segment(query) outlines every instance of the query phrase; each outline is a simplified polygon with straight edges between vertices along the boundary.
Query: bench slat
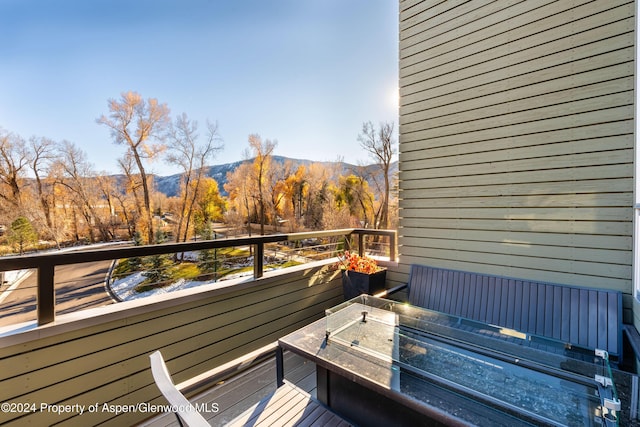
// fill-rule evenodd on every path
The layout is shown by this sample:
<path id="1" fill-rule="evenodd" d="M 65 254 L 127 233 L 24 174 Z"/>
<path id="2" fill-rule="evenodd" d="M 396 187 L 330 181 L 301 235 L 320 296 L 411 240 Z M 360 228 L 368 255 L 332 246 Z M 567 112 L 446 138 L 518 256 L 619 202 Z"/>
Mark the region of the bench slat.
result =
<path id="1" fill-rule="evenodd" d="M 588 291 L 581 289 L 579 292 L 579 302 L 577 308 L 579 312 L 579 322 L 578 341 L 576 342 L 585 343 L 588 347 L 589 339 L 589 330 L 591 326 L 589 322 L 589 295 Z"/>
<path id="2" fill-rule="evenodd" d="M 602 348 L 618 348 L 622 346 L 622 337 L 618 329 L 622 322 L 622 310 L 621 295 L 618 299 L 617 295 L 608 294 L 607 303 L 609 308 L 608 313 L 607 328 L 608 326 L 607 341 L 607 345 Z"/>
<path id="3" fill-rule="evenodd" d="M 566 342 L 570 342 L 571 340 L 570 332 L 571 314 L 571 305 L 572 307 L 571 297 L 572 289 L 565 287 L 562 290 L 562 303 L 560 316 L 561 320 L 560 329 L 560 340 Z"/>
<path id="4" fill-rule="evenodd" d="M 612 355 L 620 356 L 622 345 L 622 293 L 615 291 L 590 289 L 551 283 L 547 283 L 417 265 L 412 265 L 408 285 L 409 303 L 453 315 L 541 336 L 592 349 L 599 348 L 606 350 Z"/>
<path id="5" fill-rule="evenodd" d="M 516 330 L 522 330 L 523 328 L 522 323 L 523 325 L 521 314 L 523 311 L 523 306 L 522 308 L 524 297 L 523 299 L 523 294 L 525 291 L 521 281 L 516 281 L 515 285 L 516 287 L 515 291 L 514 308 L 514 315 L 513 313 L 514 320 L 512 328 Z"/>

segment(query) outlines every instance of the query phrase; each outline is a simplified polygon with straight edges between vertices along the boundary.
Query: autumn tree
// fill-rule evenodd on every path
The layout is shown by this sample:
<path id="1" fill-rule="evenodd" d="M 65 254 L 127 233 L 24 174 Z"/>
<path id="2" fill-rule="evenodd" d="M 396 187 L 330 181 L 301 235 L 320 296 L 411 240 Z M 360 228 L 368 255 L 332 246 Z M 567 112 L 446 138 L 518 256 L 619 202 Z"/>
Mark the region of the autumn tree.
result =
<path id="1" fill-rule="evenodd" d="M 285 215 L 291 224 L 292 231 L 297 229 L 303 216 L 304 199 L 305 200 L 308 187 L 306 180 L 306 176 L 307 170 L 303 164 L 296 169 L 295 173 L 290 173 L 285 179 L 283 187 L 283 192 L 286 202 L 284 205 L 284 211 Z"/>
<path id="2" fill-rule="evenodd" d="M 254 195 L 258 208 L 258 215 L 260 223 L 260 234 L 265 235 L 266 211 L 266 203 L 267 179 L 271 165 L 273 152 L 277 145 L 277 141 L 267 139 L 263 141 L 261 137 L 256 134 L 249 135 L 249 145 L 254 157 L 252 168 L 252 178 L 255 184 L 256 191 Z"/>
<path id="3" fill-rule="evenodd" d="M 305 179 L 305 186 L 304 193 L 305 197 L 304 208 L 304 223 L 306 227 L 316 230 L 323 228 L 323 220 L 324 210 L 323 206 L 330 201 L 328 190 L 331 173 L 324 164 L 317 163 L 312 163 L 309 167 Z"/>
<path id="4" fill-rule="evenodd" d="M 377 130 L 371 122 L 365 122 L 362 127 L 362 131 L 358 137 L 361 147 L 370 154 L 370 155 L 380 167 L 383 176 L 382 193 L 381 195 L 382 199 L 379 210 L 373 225 L 376 228 L 387 229 L 389 224 L 389 205 L 391 185 L 390 167 L 394 156 L 396 153 L 395 142 L 393 138 L 394 126 L 393 122 L 389 123 L 380 123 Z"/>
<path id="5" fill-rule="evenodd" d="M 224 189 L 227 190 L 230 207 L 230 215 L 227 217 L 229 221 L 239 226 L 245 222 L 248 234 L 251 235 L 251 223 L 255 212 L 252 209 L 252 199 L 254 192 L 253 188 L 254 184 L 251 175 L 252 165 L 248 162 L 243 162 L 233 171 L 227 173 L 227 181 L 224 185 Z"/>
<path id="6" fill-rule="evenodd" d="M 339 190 L 333 183 L 328 183 L 327 192 L 331 201 L 322 205 L 322 229 L 335 229 L 348 228 L 352 226 L 351 214 L 349 206 L 343 203 L 337 203 Z"/>
<path id="7" fill-rule="evenodd" d="M 147 238 L 150 243 L 154 242 L 155 235 L 154 231 L 151 205 L 150 188 L 145 167 L 145 162 L 155 159 L 164 149 L 163 140 L 165 130 L 169 122 L 169 109 L 166 104 L 160 104 L 156 99 L 150 98 L 146 101 L 136 92 L 127 92 L 122 94 L 120 100 L 110 99 L 108 103 L 110 112 L 108 116 L 103 115 L 97 119 L 98 123 L 106 126 L 110 129 L 112 138 L 116 144 L 123 144 L 127 146 L 127 150 L 131 154 L 140 175 L 143 192 L 144 214 L 147 230 Z"/>
<path id="8" fill-rule="evenodd" d="M 222 142 L 218 132 L 217 124 L 207 122 L 207 134 L 203 141 L 199 143 L 198 126 L 197 121 L 191 121 L 184 113 L 175 119 L 175 122 L 170 125 L 168 135 L 171 142 L 166 159 L 168 163 L 178 165 L 182 170 L 180 203 L 178 207 L 178 219 L 176 235 L 176 241 L 187 241 L 189 228 L 197 198 L 202 190 L 201 184 L 206 175 L 206 168 L 217 152 L 222 149 Z"/>
<path id="9" fill-rule="evenodd" d="M 205 177 L 200 181 L 199 186 L 200 189 L 197 194 L 194 211 L 196 219 L 196 226 L 201 227 L 205 224 L 216 222 L 221 222 L 226 209 L 226 200 L 220 195 L 218 184 L 216 180 L 210 177 Z"/>
<path id="10" fill-rule="evenodd" d="M 374 200 L 374 196 L 370 189 L 367 180 L 362 176 L 352 174 L 344 177 L 340 177 L 339 187 L 335 197 L 338 207 L 347 206 L 352 217 L 356 219 L 363 227 L 368 227 L 372 218 Z"/>
<path id="11" fill-rule="evenodd" d="M 292 174 L 292 165 L 290 161 L 285 161 L 283 164 L 276 167 L 270 167 L 267 172 L 266 177 L 266 191 L 268 196 L 266 199 L 266 203 L 268 207 L 269 215 L 272 224 L 276 227 L 279 225 L 279 221 L 283 212 L 283 206 L 285 202 L 286 180 L 289 175 Z"/>

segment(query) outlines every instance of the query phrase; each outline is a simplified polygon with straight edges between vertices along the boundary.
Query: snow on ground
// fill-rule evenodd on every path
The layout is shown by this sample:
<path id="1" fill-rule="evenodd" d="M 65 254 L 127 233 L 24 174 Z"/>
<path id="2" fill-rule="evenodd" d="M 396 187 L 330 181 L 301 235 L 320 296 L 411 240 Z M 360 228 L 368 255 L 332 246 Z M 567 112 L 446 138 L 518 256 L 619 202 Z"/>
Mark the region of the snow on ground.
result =
<path id="1" fill-rule="evenodd" d="M 119 299 L 124 301 L 127 300 L 137 299 L 159 294 L 166 293 L 175 290 L 184 289 L 188 287 L 196 286 L 203 283 L 201 282 L 187 287 L 184 280 L 180 280 L 173 284 L 162 288 L 158 288 L 143 292 L 136 292 L 134 287 L 145 279 L 145 278 L 141 272 L 115 281 L 110 286 L 113 294 Z"/>
<path id="2" fill-rule="evenodd" d="M 164 294 L 184 289 L 187 289 L 213 283 L 212 281 L 202 282 L 204 281 L 190 281 L 182 279 L 161 288 L 157 288 L 142 292 L 135 291 L 136 286 L 145 279 L 142 272 L 140 272 L 115 281 L 110 286 L 113 294 L 122 301 L 133 300 L 150 296 Z M 229 275 L 225 276 L 223 280 L 227 280 L 239 277 L 252 275 L 252 273 L 242 273 L 244 274 Z"/>

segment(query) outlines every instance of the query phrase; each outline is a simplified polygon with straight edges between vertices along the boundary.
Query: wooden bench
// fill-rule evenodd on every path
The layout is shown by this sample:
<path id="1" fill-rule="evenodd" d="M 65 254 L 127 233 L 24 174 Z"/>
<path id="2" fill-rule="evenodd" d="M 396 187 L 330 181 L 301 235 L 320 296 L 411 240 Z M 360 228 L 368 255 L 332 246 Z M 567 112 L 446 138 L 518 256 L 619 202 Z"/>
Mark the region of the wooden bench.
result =
<path id="1" fill-rule="evenodd" d="M 622 356 L 622 292 L 586 288 L 547 283 L 418 265 L 412 265 L 408 283 L 404 286 L 408 287 L 408 302 L 414 305 L 448 314 L 551 339 L 590 350 L 601 349 L 618 358 Z"/>
<path id="2" fill-rule="evenodd" d="M 230 426 L 271 426 L 346 427 L 351 425 L 300 388 L 282 379 L 283 375 L 281 364 L 281 350 L 274 343 L 226 364 L 177 385 L 173 382 L 160 351 L 156 351 L 150 355 L 151 369 L 155 383 L 174 411 L 180 425 L 192 427 L 201 427 L 210 426 L 209 422 L 196 409 L 183 394 L 184 391 L 200 385 L 204 382 L 215 382 L 224 375 L 244 369 L 250 364 L 271 354 L 275 353 L 278 360 L 277 389 L 229 423 Z"/>

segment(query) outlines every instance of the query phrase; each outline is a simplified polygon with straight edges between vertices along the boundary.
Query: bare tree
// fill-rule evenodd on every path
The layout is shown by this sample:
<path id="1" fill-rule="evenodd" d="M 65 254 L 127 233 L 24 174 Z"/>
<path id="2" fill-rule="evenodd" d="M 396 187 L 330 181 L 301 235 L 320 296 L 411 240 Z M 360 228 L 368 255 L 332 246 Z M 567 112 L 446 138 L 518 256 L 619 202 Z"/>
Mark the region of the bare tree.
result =
<path id="1" fill-rule="evenodd" d="M 9 209 L 13 211 L 13 217 L 17 213 L 19 213 L 22 208 L 21 191 L 23 187 L 23 182 L 26 171 L 30 161 L 30 157 L 24 139 L 17 135 L 4 131 L 0 128 L 0 199 L 9 204 Z M 17 208 L 19 212 L 14 212 Z"/>
<path id="2" fill-rule="evenodd" d="M 377 131 L 371 122 L 364 122 L 361 133 L 358 137 L 361 147 L 370 154 L 373 159 L 380 165 L 383 173 L 383 184 L 382 199 L 379 216 L 373 228 L 380 228 L 384 229 L 388 228 L 389 220 L 389 202 L 391 185 L 390 168 L 393 158 L 396 153 L 395 142 L 393 138 L 394 126 L 393 122 L 389 123 L 380 123 Z"/>
<path id="3" fill-rule="evenodd" d="M 105 217 L 105 225 L 109 226 L 111 236 L 114 238 L 118 237 L 117 229 L 119 221 L 117 219 L 117 214 L 118 208 L 121 202 L 121 190 L 117 184 L 116 180 L 113 176 L 109 176 L 106 172 L 104 172 L 96 176 L 96 189 L 100 192 L 102 201 L 107 204 L 108 210 L 108 222 Z"/>
<path id="4" fill-rule="evenodd" d="M 100 205 L 104 202 L 100 200 L 96 177 L 91 164 L 87 161 L 85 152 L 80 149 L 74 144 L 68 141 L 63 141 L 60 151 L 59 163 L 64 173 L 64 178 L 62 184 L 75 195 L 75 203 L 78 210 L 84 218 L 87 224 L 91 242 L 96 241 L 92 224 L 97 227 L 103 241 L 109 241 L 113 237 L 106 222 L 99 212 Z"/>
<path id="5" fill-rule="evenodd" d="M 134 92 L 127 92 L 122 94 L 120 100 L 110 99 L 109 104 L 110 116 L 103 115 L 96 121 L 110 128 L 112 137 L 116 144 L 125 144 L 132 155 L 141 177 L 144 203 L 144 214 L 147 224 L 147 234 L 148 242 L 152 243 L 155 239 L 153 225 L 150 192 L 144 160 L 152 160 L 165 149 L 162 143 L 164 131 L 169 122 L 169 109 L 166 104 L 160 104 L 156 99 L 150 98 L 146 101 L 138 94 Z"/>
<path id="6" fill-rule="evenodd" d="M 175 123 L 170 125 L 168 135 L 171 143 L 166 159 L 168 163 L 177 165 L 182 168 L 181 197 L 176 235 L 176 241 L 187 241 L 189 228 L 194 207 L 202 181 L 205 176 L 208 163 L 223 146 L 218 131 L 217 123 L 207 123 L 208 132 L 205 140 L 202 144 L 198 143 L 199 136 L 197 133 L 198 125 L 196 121 L 190 121 L 184 112 L 175 119 Z"/>
<path id="7" fill-rule="evenodd" d="M 52 210 L 55 205 L 54 197 L 55 187 L 55 180 L 49 172 L 51 165 L 55 158 L 56 143 L 52 140 L 45 138 L 40 138 L 32 137 L 30 140 L 31 153 L 30 164 L 35 180 L 37 195 L 47 229 L 52 230 L 54 227 L 52 215 Z"/>
<path id="8" fill-rule="evenodd" d="M 122 158 L 118 159 L 118 164 L 125 176 L 126 180 L 123 187 L 123 193 L 119 200 L 122 212 L 128 227 L 130 237 L 133 238 L 138 228 L 138 223 L 140 219 L 140 215 L 144 212 L 143 205 L 140 194 L 142 187 L 142 183 L 139 174 L 134 173 L 134 162 L 131 153 L 127 152 Z"/>

